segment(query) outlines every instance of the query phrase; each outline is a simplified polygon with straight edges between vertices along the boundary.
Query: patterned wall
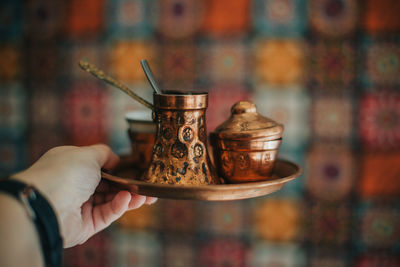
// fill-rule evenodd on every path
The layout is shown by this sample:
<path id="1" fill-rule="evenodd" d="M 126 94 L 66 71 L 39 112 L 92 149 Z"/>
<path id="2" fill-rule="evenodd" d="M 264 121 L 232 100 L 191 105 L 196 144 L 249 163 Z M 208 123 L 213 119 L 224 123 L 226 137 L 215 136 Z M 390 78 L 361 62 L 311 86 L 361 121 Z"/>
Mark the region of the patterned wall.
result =
<path id="1" fill-rule="evenodd" d="M 210 131 L 228 117 L 230 105 L 241 99 L 253 99 L 261 113 L 285 124 L 284 139 L 280 155 L 300 163 L 306 170 L 302 177 L 271 196 L 249 200 L 217 203 L 161 200 L 156 204 L 128 213 L 109 229 L 95 236 L 83 245 L 65 251 L 65 266 L 373 266 L 400 266 L 400 39 L 399 0 L 200 0 L 74 0 L 64 1 L 42 0 L 9 0 L 0 2 L 0 174 L 6 175 L 26 167 L 50 147 L 64 144 L 85 145 L 100 142 L 110 144 L 116 152 L 123 152 L 129 145 L 123 113 L 142 108 L 122 93 L 99 82 L 77 67 L 78 59 L 85 57 L 121 79 L 141 95 L 151 100 L 151 91 L 140 68 L 139 59 L 147 58 L 164 89 L 206 90 L 210 92 L 210 106 L 208 112 L 208 126 Z"/>

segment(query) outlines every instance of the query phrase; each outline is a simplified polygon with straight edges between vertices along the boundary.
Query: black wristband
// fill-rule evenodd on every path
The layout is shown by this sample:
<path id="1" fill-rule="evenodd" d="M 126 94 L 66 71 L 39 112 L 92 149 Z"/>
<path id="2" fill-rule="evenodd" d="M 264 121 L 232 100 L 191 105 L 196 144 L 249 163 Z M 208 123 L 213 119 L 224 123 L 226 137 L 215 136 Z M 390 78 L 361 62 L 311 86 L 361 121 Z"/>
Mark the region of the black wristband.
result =
<path id="1" fill-rule="evenodd" d="M 54 211 L 46 199 L 33 187 L 16 180 L 10 179 L 0 180 L 0 191 L 7 193 L 13 196 L 24 205 L 24 206 L 35 225 L 38 232 L 42 249 L 45 265 L 50 267 L 61 266 L 62 260 L 63 242 L 59 230 L 58 221 Z"/>

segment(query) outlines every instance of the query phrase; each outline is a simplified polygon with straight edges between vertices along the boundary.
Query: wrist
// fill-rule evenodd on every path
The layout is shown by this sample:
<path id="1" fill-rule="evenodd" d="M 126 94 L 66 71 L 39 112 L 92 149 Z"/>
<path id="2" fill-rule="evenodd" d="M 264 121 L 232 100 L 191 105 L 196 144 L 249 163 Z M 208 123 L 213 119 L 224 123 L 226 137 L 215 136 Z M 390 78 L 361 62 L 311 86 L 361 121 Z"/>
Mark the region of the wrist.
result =
<path id="1" fill-rule="evenodd" d="M 34 225 L 27 214 L 23 206 L 13 197 L 3 192 L 0 192 L 0 218 L 1 216 L 0 225 L 1 223 L 0 232 L 0 247 L 2 254 L 0 258 L 0 266 L 45 266 L 40 248 L 40 240 Z M 18 258 L 14 256 L 18 254 Z"/>
<path id="2" fill-rule="evenodd" d="M 20 204 L 25 210 L 28 216 L 34 224 L 37 231 L 42 249 L 42 254 L 47 266 L 61 266 L 62 246 L 62 239 L 60 235 L 58 220 L 54 211 L 54 210 L 44 196 L 36 189 L 34 187 L 15 179 L 0 180 L 0 191 L 7 194 L 20 202 Z"/>

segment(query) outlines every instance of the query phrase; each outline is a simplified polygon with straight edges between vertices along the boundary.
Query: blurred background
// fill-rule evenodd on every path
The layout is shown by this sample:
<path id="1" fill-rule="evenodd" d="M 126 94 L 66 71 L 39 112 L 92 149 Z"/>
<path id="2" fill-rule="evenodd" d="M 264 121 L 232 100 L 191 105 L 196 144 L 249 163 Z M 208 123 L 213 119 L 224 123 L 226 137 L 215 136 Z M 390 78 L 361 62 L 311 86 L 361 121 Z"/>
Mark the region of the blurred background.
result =
<path id="1" fill-rule="evenodd" d="M 90 239 L 87 243 L 65 251 L 64 266 L 345 266 L 400 266 L 400 0 L 198 0 L 74 0 L 64 1 L 42 0 L 2 0 L 0 4 L 0 175 L 8 175 L 28 166 L 50 148 L 59 145 L 86 145 L 101 142 L 108 144 L 118 153 L 127 153 L 129 146 L 124 113 L 143 108 L 123 93 L 106 85 L 79 69 L 77 62 L 84 57 L 123 81 L 141 96 L 151 100 L 152 92 L 140 67 L 139 60 L 146 57 L 163 89 L 199 90 L 211 93 L 207 121 L 209 131 L 228 118 L 230 107 L 238 100 L 247 99 L 255 102 L 260 113 L 286 125 L 280 156 L 298 163 L 305 169 L 304 175 L 270 196 L 250 200 L 214 203 L 164 200 L 128 213 L 108 229 Z"/>

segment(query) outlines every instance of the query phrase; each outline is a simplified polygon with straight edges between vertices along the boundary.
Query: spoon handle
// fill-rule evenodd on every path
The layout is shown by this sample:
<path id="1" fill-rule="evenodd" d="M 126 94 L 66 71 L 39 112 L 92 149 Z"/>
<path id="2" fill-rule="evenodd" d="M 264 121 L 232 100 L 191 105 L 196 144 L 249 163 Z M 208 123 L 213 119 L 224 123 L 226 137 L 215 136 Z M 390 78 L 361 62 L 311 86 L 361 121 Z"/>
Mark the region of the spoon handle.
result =
<path id="1" fill-rule="evenodd" d="M 146 76 L 154 91 L 158 94 L 163 94 L 157 85 L 157 84 L 149 66 L 146 59 L 142 59 L 140 62 Z"/>
<path id="2" fill-rule="evenodd" d="M 153 105 L 141 97 L 136 94 L 132 91 L 125 85 L 119 81 L 104 72 L 96 67 L 96 66 L 84 60 L 80 60 L 79 62 L 79 66 L 84 70 L 90 73 L 96 77 L 117 88 L 121 90 L 140 103 L 148 108 L 152 109 L 153 110 L 154 109 Z"/>

